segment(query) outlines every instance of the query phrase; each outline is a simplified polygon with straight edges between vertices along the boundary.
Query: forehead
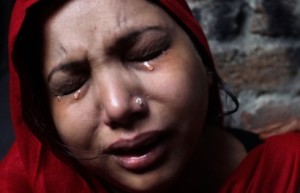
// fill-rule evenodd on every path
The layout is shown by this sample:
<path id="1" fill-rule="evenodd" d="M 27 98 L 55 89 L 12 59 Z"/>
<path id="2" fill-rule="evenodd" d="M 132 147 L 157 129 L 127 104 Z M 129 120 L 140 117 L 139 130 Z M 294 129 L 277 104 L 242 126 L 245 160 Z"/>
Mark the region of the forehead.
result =
<path id="1" fill-rule="evenodd" d="M 45 29 L 45 34 L 46 40 L 45 45 L 48 52 L 45 58 L 65 58 L 67 53 L 68 57 L 74 57 L 69 54 L 73 54 L 76 57 L 83 57 L 80 55 L 88 55 L 88 52 L 98 52 L 108 47 L 118 38 L 129 32 L 143 27 L 152 26 L 157 26 L 171 30 L 172 27 L 176 26 L 174 22 L 163 9 L 147 0 L 71 0 L 62 7 L 46 22 Z"/>
<path id="2" fill-rule="evenodd" d="M 89 36 L 81 36 L 81 38 L 90 38 L 97 34 L 101 33 L 102 36 L 107 35 L 107 36 L 117 35 L 142 25 L 158 25 L 165 27 L 170 24 L 171 19 L 168 16 L 162 9 L 146 0 L 87 0 L 74 0 L 69 2 L 53 15 L 46 24 L 46 34 L 58 35 L 63 39 L 72 39 L 74 35 L 77 36 L 83 33 L 89 33 Z M 110 38 L 106 37 L 103 39 Z"/>

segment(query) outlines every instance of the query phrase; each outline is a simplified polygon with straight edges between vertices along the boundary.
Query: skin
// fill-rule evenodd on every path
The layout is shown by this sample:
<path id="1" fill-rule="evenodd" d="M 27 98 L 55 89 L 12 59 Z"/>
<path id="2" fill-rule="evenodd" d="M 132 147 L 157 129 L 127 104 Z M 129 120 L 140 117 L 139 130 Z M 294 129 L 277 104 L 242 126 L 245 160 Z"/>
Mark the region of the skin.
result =
<path id="1" fill-rule="evenodd" d="M 69 2 L 47 21 L 45 28 L 45 40 L 44 73 L 45 81 L 48 86 L 51 111 L 56 128 L 63 142 L 68 145 L 73 154 L 83 166 L 108 183 L 113 191 L 128 192 L 175 192 L 170 187 L 187 189 L 187 186 L 197 186 L 187 181 L 176 182 L 181 180 L 179 176 L 198 178 L 194 171 L 198 168 L 200 157 L 198 152 L 202 130 L 204 126 L 207 111 L 209 82 L 206 70 L 197 52 L 188 36 L 161 8 L 146 1 L 136 0 L 100 0 L 78 0 Z M 163 161 L 159 164 L 142 172 L 136 172 L 125 169 L 119 165 L 113 157 L 104 153 L 105 149 L 118 140 L 129 139 L 151 131 L 166 131 L 171 134 L 166 144 L 166 151 Z M 137 105 L 135 101 L 137 96 L 144 98 L 144 106 Z M 144 66 L 146 60 L 155 68 L 151 71 Z M 74 96 L 80 90 L 79 98 Z M 62 100 L 56 100 L 58 95 Z"/>

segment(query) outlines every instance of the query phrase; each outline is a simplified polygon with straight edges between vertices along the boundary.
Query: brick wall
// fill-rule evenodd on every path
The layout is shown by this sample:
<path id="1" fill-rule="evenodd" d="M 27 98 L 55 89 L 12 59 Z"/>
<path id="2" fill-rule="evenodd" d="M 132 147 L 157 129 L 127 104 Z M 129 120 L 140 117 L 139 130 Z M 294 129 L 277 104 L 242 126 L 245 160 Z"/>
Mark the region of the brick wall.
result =
<path id="1" fill-rule="evenodd" d="M 227 84 L 237 95 L 241 105 L 239 111 L 225 120 L 227 125 L 244 129 L 251 129 L 271 122 L 289 118 L 293 116 L 300 116 L 300 0 L 188 0 L 192 10 L 204 29 L 209 41 L 219 73 Z"/>

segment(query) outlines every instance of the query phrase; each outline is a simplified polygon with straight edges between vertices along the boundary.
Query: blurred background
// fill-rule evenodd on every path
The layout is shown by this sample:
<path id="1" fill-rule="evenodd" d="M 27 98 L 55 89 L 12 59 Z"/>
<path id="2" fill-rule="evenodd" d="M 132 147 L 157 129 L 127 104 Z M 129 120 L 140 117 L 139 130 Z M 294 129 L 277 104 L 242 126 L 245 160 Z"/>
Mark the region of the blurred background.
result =
<path id="1" fill-rule="evenodd" d="M 248 130 L 276 121 L 284 120 L 293 117 L 300 117 L 300 0 L 187 0 L 194 14 L 202 26 L 207 36 L 214 56 L 217 69 L 229 88 L 236 94 L 240 102 L 240 107 L 238 112 L 226 118 L 226 126 Z M 1 27 L 0 36 L 0 68 L 0 88 L 1 90 L 0 95 L 1 103 L 0 114 L 1 118 L 0 125 L 0 160 L 3 156 L 13 141 L 13 133 L 11 127 L 8 105 L 7 44 L 7 29 L 9 16 L 13 0 L 1 0 L 0 5 L 0 23 Z M 231 108 L 231 102 L 223 98 L 226 110 Z"/>
<path id="2" fill-rule="evenodd" d="M 300 0 L 189 0 L 190 7 L 201 24 L 208 38 L 218 71 L 223 79 L 239 99 L 240 103 L 239 111 L 226 119 L 227 126 L 250 130 L 267 124 L 276 121 L 286 120 L 291 117 L 300 117 Z M 230 109 L 230 100 L 226 103 L 228 104 Z"/>

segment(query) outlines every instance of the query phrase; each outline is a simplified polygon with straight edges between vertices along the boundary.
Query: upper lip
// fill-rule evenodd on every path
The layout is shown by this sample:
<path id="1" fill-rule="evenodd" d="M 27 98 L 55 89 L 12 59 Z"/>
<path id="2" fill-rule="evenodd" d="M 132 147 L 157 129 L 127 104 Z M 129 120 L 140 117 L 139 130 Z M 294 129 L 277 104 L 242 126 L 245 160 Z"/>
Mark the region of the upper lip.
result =
<path id="1" fill-rule="evenodd" d="M 143 149 L 158 143 L 162 140 L 166 138 L 167 134 L 167 132 L 163 131 L 152 131 L 150 132 L 144 133 L 134 137 L 130 139 L 121 139 L 115 142 L 108 146 L 104 151 L 105 154 L 120 155 L 124 155 L 139 151 Z"/>

